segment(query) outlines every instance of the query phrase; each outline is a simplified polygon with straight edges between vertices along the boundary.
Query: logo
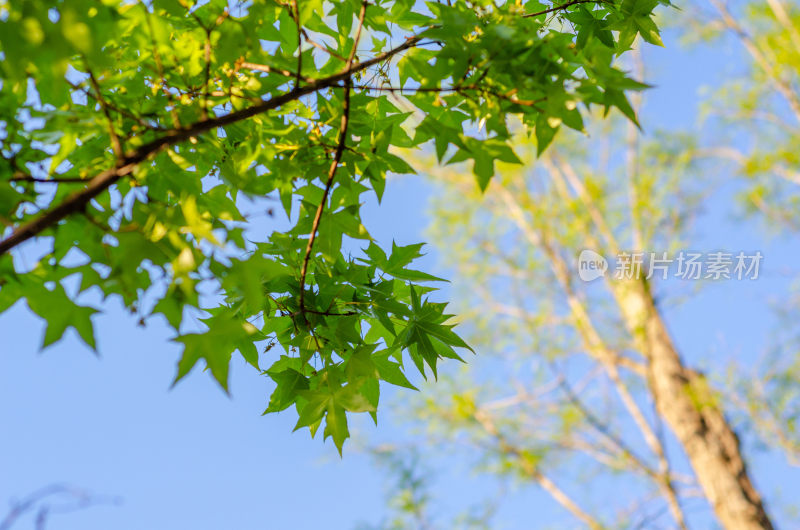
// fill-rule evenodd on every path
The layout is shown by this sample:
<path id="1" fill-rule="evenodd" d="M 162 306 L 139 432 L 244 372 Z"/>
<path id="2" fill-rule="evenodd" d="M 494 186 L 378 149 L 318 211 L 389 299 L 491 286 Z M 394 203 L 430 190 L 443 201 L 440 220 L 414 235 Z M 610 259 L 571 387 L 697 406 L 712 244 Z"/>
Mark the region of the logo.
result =
<path id="1" fill-rule="evenodd" d="M 589 282 L 601 277 L 604 277 L 608 268 L 608 262 L 602 255 L 592 250 L 587 249 L 580 252 L 578 259 L 578 275 L 582 281 Z"/>

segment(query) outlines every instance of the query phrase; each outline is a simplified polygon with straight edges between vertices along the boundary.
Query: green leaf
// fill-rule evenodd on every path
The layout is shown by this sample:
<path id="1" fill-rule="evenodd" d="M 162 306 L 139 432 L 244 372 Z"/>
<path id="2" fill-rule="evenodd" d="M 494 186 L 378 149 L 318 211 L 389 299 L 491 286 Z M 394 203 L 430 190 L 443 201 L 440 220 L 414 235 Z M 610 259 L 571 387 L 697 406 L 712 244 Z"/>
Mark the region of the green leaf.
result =
<path id="1" fill-rule="evenodd" d="M 302 391 L 309 388 L 308 379 L 296 370 L 290 368 L 277 372 L 271 370 L 267 372 L 270 377 L 277 385 L 270 398 L 269 405 L 263 414 L 278 412 L 284 410 L 296 402 Z"/>
<path id="2" fill-rule="evenodd" d="M 389 357 L 389 352 L 385 354 L 378 353 L 373 356 L 373 361 L 379 373 L 382 380 L 394 385 L 414 390 L 418 390 L 414 385 L 410 383 L 404 373 L 402 368 L 399 364 L 392 361 Z"/>
<path id="3" fill-rule="evenodd" d="M 52 291 L 41 286 L 31 286 L 25 289 L 27 303 L 31 310 L 45 320 L 46 328 L 41 347 L 43 349 L 53 344 L 61 339 L 68 328 L 74 328 L 81 338 L 92 350 L 96 350 L 96 343 L 91 318 L 97 311 L 92 308 L 78 305 L 69 299 L 61 286 L 57 284 Z"/>
<path id="4" fill-rule="evenodd" d="M 182 335 L 173 340 L 184 345 L 184 350 L 178 364 L 178 369 L 173 386 L 190 372 L 192 368 L 202 359 L 214 378 L 227 393 L 228 389 L 228 371 L 232 353 L 237 349 L 256 340 L 258 333 L 257 329 L 249 323 L 235 319 L 224 313 L 219 314 L 204 321 L 209 329 L 203 333 L 191 333 Z"/>

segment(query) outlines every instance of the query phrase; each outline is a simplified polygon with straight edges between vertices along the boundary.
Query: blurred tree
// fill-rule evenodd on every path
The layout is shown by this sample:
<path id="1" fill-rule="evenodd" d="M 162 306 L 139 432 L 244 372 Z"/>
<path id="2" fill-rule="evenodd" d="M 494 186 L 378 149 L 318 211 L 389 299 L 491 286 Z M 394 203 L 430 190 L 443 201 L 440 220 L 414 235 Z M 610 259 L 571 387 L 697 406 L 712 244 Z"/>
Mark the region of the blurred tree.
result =
<path id="1" fill-rule="evenodd" d="M 719 0 L 710 0 L 709 4 L 689 5 L 682 32 L 685 40 L 691 44 L 703 41 L 734 44 L 750 59 L 744 68 L 732 69 L 728 74 L 728 81 L 713 91 L 705 101 L 703 115 L 714 140 L 702 146 L 692 146 L 691 150 L 697 158 L 706 158 L 718 163 L 718 171 L 739 175 L 743 182 L 740 198 L 745 212 L 763 220 L 765 225 L 774 230 L 800 230 L 800 123 L 800 3 L 781 0 L 747 1 L 728 4 Z M 760 362 L 751 367 L 735 366 L 729 370 L 725 389 L 725 398 L 749 432 L 766 446 L 780 449 L 795 466 L 800 461 L 800 367 L 796 354 L 800 341 L 794 322 L 798 304 L 798 299 L 787 298 L 777 307 L 786 325 L 779 331 Z"/>
<path id="2" fill-rule="evenodd" d="M 434 494 L 436 473 L 426 466 L 426 460 L 416 448 L 385 445 L 374 449 L 370 452 L 377 464 L 387 471 L 387 475 L 391 480 L 388 489 L 388 497 L 389 517 L 377 524 L 364 523 L 356 526 L 356 530 L 402 530 L 410 528 L 421 530 L 432 530 L 442 528 L 456 528 L 466 530 L 486 530 L 492 528 L 492 521 L 501 497 L 502 491 L 478 505 L 469 507 L 452 516 L 444 517 L 437 504 L 438 500 Z"/>
<path id="3" fill-rule="evenodd" d="M 45 530 L 50 519 L 54 515 L 64 515 L 101 505 L 118 505 L 123 501 L 117 497 L 95 495 L 83 489 L 66 484 L 52 484 L 33 492 L 19 500 L 12 500 L 11 505 L 7 513 L 0 518 L 0 530 L 12 530 L 19 527 L 19 523 L 24 523 L 26 519 L 33 523 L 32 527 L 36 530 Z"/>
<path id="4" fill-rule="evenodd" d="M 616 278 L 612 269 L 597 283 L 581 282 L 576 257 L 587 248 L 607 257 L 626 251 L 663 251 L 672 256 L 685 247 L 690 221 L 719 182 L 707 160 L 736 151 L 735 133 L 715 137 L 716 146 L 706 147 L 698 136 L 662 135 L 646 141 L 624 123 L 592 121 L 591 131 L 600 144 L 573 136 L 560 138 L 539 158 L 524 126 L 520 126 L 516 150 L 524 166 L 503 166 L 483 197 L 471 190 L 461 168 L 446 170 L 430 164 L 428 170 L 440 186 L 433 207 L 433 240 L 445 251 L 446 263 L 455 270 L 454 289 L 463 318 L 470 323 L 470 341 L 482 355 L 472 368 L 438 383 L 433 392 L 423 395 L 414 415 L 437 447 L 465 448 L 482 463 L 482 470 L 538 485 L 579 522 L 589 528 L 674 526 L 685 529 L 704 520 L 696 508 L 708 505 L 724 528 L 773 528 L 761 495 L 752 482 L 734 425 L 797 458 L 798 374 L 795 347 L 775 344 L 779 356 L 750 372 L 717 360 L 718 370 L 705 374 L 685 363 L 668 330 L 657 260 L 644 260 L 639 278 Z M 796 138 L 771 128 L 762 136 L 754 100 L 724 99 L 740 110 L 735 124 L 757 140 L 752 151 L 735 155 L 757 188 L 769 190 L 768 222 L 790 219 L 796 194 L 782 188 L 788 171 L 796 171 Z M 779 1 L 770 1 L 774 33 L 761 37 L 767 50 L 771 39 L 790 39 L 799 18 L 791 15 L 792 27 L 780 24 Z M 775 91 L 766 98 L 772 101 L 782 94 L 781 80 L 765 84 L 757 71 L 749 82 L 752 90 Z M 731 15 L 720 3 L 716 5 L 729 24 Z M 767 146 L 772 135 L 779 139 L 772 153 Z M 653 278 L 645 279 L 650 265 L 655 266 Z M 784 59 L 778 59 L 773 69 L 783 69 Z M 642 68 L 634 55 L 633 68 Z"/>
<path id="5" fill-rule="evenodd" d="M 781 0 L 746 1 L 729 4 L 720 0 L 689 5 L 681 30 L 687 42 L 714 41 L 734 46 L 743 51 L 750 60 L 745 67 L 730 71 L 727 83 L 715 89 L 704 105 L 704 116 L 716 131 L 717 141 L 697 151 L 697 155 L 729 162 L 734 170 L 750 183 L 742 195 L 742 202 L 750 212 L 759 212 L 770 221 L 797 229 L 800 225 L 800 153 L 797 147 L 800 137 L 800 8 L 796 2 Z"/>

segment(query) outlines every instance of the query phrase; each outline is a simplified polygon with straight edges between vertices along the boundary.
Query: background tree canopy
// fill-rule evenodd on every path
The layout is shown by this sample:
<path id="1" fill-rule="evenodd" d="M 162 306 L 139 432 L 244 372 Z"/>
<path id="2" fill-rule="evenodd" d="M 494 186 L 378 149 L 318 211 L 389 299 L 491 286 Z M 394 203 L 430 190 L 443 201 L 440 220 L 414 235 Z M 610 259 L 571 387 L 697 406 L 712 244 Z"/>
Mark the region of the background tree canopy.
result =
<path id="1" fill-rule="evenodd" d="M 386 172 L 414 172 L 398 151 L 432 144 L 440 162 L 470 161 L 479 188 L 486 189 L 497 161 L 519 162 L 510 145 L 512 126 L 536 137 L 538 153 L 544 151 L 562 125 L 583 131 L 583 114 L 589 107 L 616 108 L 636 122 L 625 92 L 646 87 L 613 65 L 639 35 L 650 43 L 661 44 L 652 16 L 657 0 L 538 2 L 448 2 L 321 0 L 240 3 L 171 1 L 133 2 L 64 1 L 29 1 L 0 3 L 2 166 L 0 176 L 0 220 L 5 226 L 0 244 L 0 311 L 23 299 L 47 324 L 42 347 L 58 341 L 69 327 L 95 348 L 92 315 L 98 310 L 78 300 L 86 290 L 118 297 L 142 321 L 158 313 L 168 320 L 184 348 L 175 380 L 180 380 L 201 360 L 225 390 L 231 356 L 235 351 L 277 383 L 266 412 L 297 407 L 297 428 L 323 429 L 340 450 L 348 434 L 346 412 L 377 412 L 380 381 L 409 387 L 404 359 L 423 372 L 437 373 L 437 362 L 469 346 L 453 332 L 445 306 L 427 299 L 434 277 L 411 267 L 422 246 L 382 246 L 372 240 L 358 213 L 365 194 L 383 195 Z M 273 205 L 282 207 L 293 225 L 287 231 L 254 232 L 252 219 Z M 203 311 L 206 330 L 195 329 L 184 321 L 187 311 Z M 389 96 L 401 93 L 412 107 L 401 111 Z"/>
<path id="2" fill-rule="evenodd" d="M 460 503 L 462 519 L 442 519 L 437 498 L 446 498 L 425 471 L 438 465 L 429 448 L 435 447 L 476 472 L 481 480 L 528 491 L 525 500 L 558 506 L 563 516 L 552 527 L 629 528 L 764 528 L 798 525 L 797 497 L 781 491 L 798 483 L 800 396 L 797 320 L 797 207 L 799 198 L 797 144 L 800 121 L 797 86 L 800 79 L 800 5 L 780 0 L 725 3 L 715 0 L 693 4 L 670 20 L 672 42 L 680 34 L 692 48 L 651 63 L 654 49 L 636 49 L 622 60 L 639 76 L 662 86 L 644 95 L 647 135 L 618 120 L 589 120 L 592 139 L 563 134 L 539 157 L 531 141 L 520 135 L 514 147 L 524 165 L 503 165 L 485 193 L 476 193 L 460 167 L 427 166 L 437 196 L 431 209 L 431 238 L 450 270 L 457 313 L 463 316 L 465 337 L 483 355 L 458 373 L 449 372 L 409 404 L 398 407 L 419 435 L 396 448 L 378 447 L 375 451 L 399 477 L 391 496 L 394 517 L 382 528 L 424 527 L 493 527 L 505 493 L 481 495 L 481 504 Z M 710 271 L 695 281 L 680 280 L 680 255 L 690 249 L 734 252 L 742 247 L 769 256 L 756 281 L 716 281 Z M 634 283 L 614 273 L 613 264 L 603 280 L 584 281 L 577 256 L 586 248 L 620 260 L 631 249 L 645 249 L 645 268 L 670 255 L 678 263 L 666 273 L 642 273 Z M 727 473 L 699 454 L 714 445 L 729 456 L 716 461 L 731 467 Z M 723 57 L 729 60 L 708 78 L 700 71 Z M 704 85 L 695 110 L 687 86 Z M 670 115 L 683 112 L 683 125 L 677 131 Z M 681 86 L 686 91 L 669 103 L 669 95 Z M 636 95 L 631 101 L 638 114 L 642 98 Z"/>

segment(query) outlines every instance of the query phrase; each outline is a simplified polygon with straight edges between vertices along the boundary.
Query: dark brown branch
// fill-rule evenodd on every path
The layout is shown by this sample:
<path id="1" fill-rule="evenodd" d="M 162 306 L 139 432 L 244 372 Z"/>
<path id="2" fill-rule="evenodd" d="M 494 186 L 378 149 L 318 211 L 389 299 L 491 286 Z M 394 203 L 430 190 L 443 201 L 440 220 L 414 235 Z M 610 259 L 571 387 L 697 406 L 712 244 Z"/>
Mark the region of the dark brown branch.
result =
<path id="1" fill-rule="evenodd" d="M 308 242 L 305 250 L 302 268 L 301 269 L 299 287 L 299 313 L 305 313 L 305 287 L 308 270 L 308 266 L 327 200 L 328 196 L 333 185 L 337 169 L 340 163 L 345 149 L 346 137 L 349 120 L 351 81 L 349 77 L 345 83 L 345 89 L 343 101 L 343 110 L 338 142 L 334 157 L 330 165 L 324 191 L 315 214 Z"/>
<path id="2" fill-rule="evenodd" d="M 182 142 L 207 131 L 235 123 L 277 108 L 287 103 L 329 87 L 336 86 L 342 81 L 350 78 L 353 74 L 367 69 L 395 55 L 413 47 L 421 40 L 423 32 L 408 39 L 402 44 L 373 58 L 349 66 L 338 73 L 274 97 L 259 104 L 211 119 L 198 122 L 188 127 L 169 130 L 162 136 L 143 145 L 134 151 L 127 154 L 117 165 L 98 174 L 89 181 L 86 188 L 69 196 L 61 202 L 15 230 L 5 239 L 0 242 L 0 255 L 47 229 L 71 214 L 82 211 L 88 203 L 123 177 L 131 174 L 138 165 L 165 148 Z"/>
<path id="3" fill-rule="evenodd" d="M 305 287 L 308 270 L 308 266 L 328 196 L 333 185 L 337 169 L 341 161 L 346 145 L 350 106 L 350 95 L 352 87 L 352 78 L 349 74 L 346 79 L 343 100 L 343 109 L 337 147 L 329 169 L 324 191 L 318 207 L 316 211 L 304 256 L 299 285 L 299 312 L 305 313 Z M 366 0 L 362 4 L 359 20 L 353 47 L 349 55 L 345 70 L 350 71 L 352 66 L 364 22 L 367 4 Z"/>
<path id="4" fill-rule="evenodd" d="M 78 177 L 37 178 L 26 174 L 15 173 L 8 181 L 15 182 L 24 182 L 47 183 L 87 183 L 91 180 Z"/>
<path id="5" fill-rule="evenodd" d="M 15 156 L 13 155 L 8 158 L 3 157 L 3 160 L 9 165 L 12 170 L 12 176 L 6 180 L 9 182 L 21 182 L 44 183 L 84 183 L 88 182 L 88 179 L 77 177 L 63 177 L 45 178 L 35 177 L 24 170 L 18 163 Z M 41 169 L 42 165 L 40 160 L 37 164 Z"/>

